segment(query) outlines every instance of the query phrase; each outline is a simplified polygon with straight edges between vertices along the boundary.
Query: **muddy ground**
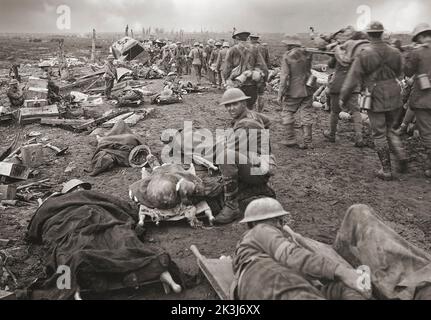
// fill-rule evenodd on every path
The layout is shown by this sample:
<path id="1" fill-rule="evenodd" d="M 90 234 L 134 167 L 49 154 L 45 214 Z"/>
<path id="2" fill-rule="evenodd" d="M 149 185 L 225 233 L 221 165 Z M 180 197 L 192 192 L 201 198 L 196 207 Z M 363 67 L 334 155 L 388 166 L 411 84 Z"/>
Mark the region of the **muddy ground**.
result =
<path id="1" fill-rule="evenodd" d="M 309 237 L 330 244 L 334 239 L 346 209 L 354 203 L 364 203 L 373 207 L 382 219 L 408 240 L 427 250 L 431 250 L 431 181 L 423 176 L 424 153 L 420 142 L 414 138 L 406 140 L 411 157 L 410 170 L 406 175 L 396 175 L 395 181 L 387 182 L 377 180 L 373 174 L 379 165 L 377 155 L 373 150 L 368 127 L 364 128 L 370 146 L 361 150 L 353 147 L 353 130 L 350 123 L 341 121 L 336 145 L 326 142 L 321 131 L 327 128 L 328 113 L 316 109 L 317 120 L 313 130 L 315 150 L 289 149 L 280 144 L 284 138 L 284 131 L 280 121 L 280 114 L 272 103 L 267 102 L 265 114 L 274 120 L 271 132 L 273 150 L 278 160 L 278 170 L 272 180 L 272 185 L 284 207 L 293 214 L 293 229 Z M 128 200 L 128 185 L 140 179 L 140 170 L 131 168 L 118 168 L 95 177 L 89 177 L 90 160 L 95 149 L 95 137 L 84 134 L 77 134 L 57 128 L 47 128 L 36 124 L 23 127 L 10 125 L 0 127 L 0 142 L 2 146 L 7 145 L 19 130 L 26 134 L 37 130 L 54 145 L 69 146 L 69 154 L 63 157 L 57 157 L 45 149 L 46 163 L 39 169 L 40 173 L 36 180 L 48 177 L 56 187 L 51 191 L 59 191 L 62 183 L 72 178 L 78 178 L 92 183 L 95 190 L 114 195 Z M 236 223 L 231 225 L 206 229 L 193 229 L 185 222 L 175 223 L 164 223 L 158 227 L 148 224 L 145 239 L 166 249 L 174 260 L 184 272 L 193 275 L 198 273 L 196 259 L 189 249 L 192 244 L 196 245 L 204 256 L 217 257 L 224 255 L 231 255 L 245 227 Z M 151 117 L 138 123 L 132 130 L 144 137 L 154 153 L 158 154 L 161 150 L 160 136 L 163 130 L 171 128 L 179 129 L 183 127 L 183 121 L 192 120 L 195 127 L 205 127 L 213 131 L 219 128 L 226 128 L 229 121 L 229 114 L 217 103 L 223 92 L 212 88 L 208 93 L 187 95 L 182 104 L 155 107 L 156 111 Z M 43 272 L 42 249 L 28 245 L 25 241 L 26 227 L 38 205 L 34 203 L 23 203 L 22 207 L 0 208 L 0 239 L 10 239 L 9 243 L 4 247 L 10 256 L 6 267 L 16 276 L 16 283 L 13 278 L 0 279 L 0 290 L 7 285 L 10 290 L 28 285 Z M 156 285 L 147 289 L 116 292 L 100 297 L 114 299 L 217 299 L 216 294 L 203 278 L 197 285 L 179 295 L 164 295 L 160 286 Z M 162 80 L 151 80 L 147 87 L 152 90 L 161 90 Z M 72 163 L 75 168 L 71 174 L 64 173 L 66 167 Z M 275 97 L 267 93 L 268 101 Z"/>

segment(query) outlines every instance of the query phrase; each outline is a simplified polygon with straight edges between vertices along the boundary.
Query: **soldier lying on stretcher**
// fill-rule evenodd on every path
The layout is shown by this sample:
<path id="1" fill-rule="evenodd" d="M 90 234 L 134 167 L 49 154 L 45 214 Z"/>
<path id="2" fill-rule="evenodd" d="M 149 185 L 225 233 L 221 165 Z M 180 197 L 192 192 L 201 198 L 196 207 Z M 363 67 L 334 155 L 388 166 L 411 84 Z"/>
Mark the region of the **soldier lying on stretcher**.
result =
<path id="1" fill-rule="evenodd" d="M 276 200 L 269 198 L 252 201 L 246 210 L 242 223 L 247 223 L 250 229 L 242 238 L 238 244 L 233 259 L 233 268 L 236 275 L 231 291 L 233 299 L 250 300 L 296 300 L 333 299 L 340 300 L 363 299 L 374 297 L 380 299 L 426 300 L 431 298 L 431 255 L 408 242 L 377 218 L 372 209 L 365 205 L 354 205 L 348 209 L 333 246 L 335 250 L 334 255 L 330 256 L 306 246 L 304 242 L 296 239 L 306 239 L 287 228 L 283 228 L 283 217 L 289 215 Z M 363 280 L 363 273 L 354 269 L 368 269 L 370 282 L 367 286 Z M 337 253 L 349 263 L 335 259 Z M 288 235 L 282 231 L 290 230 Z"/>

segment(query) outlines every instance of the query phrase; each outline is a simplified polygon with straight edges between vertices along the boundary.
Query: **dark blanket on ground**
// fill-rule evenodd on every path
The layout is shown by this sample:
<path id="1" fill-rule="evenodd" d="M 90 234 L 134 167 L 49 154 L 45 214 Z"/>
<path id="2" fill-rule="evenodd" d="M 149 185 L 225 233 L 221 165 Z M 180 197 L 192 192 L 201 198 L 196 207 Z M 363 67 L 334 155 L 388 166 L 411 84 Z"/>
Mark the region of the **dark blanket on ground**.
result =
<path id="1" fill-rule="evenodd" d="M 170 271 L 177 283 L 181 283 L 178 277 L 178 270 L 165 251 L 156 246 L 142 243 L 134 232 L 134 227 L 137 220 L 137 212 L 128 203 L 111 196 L 92 191 L 80 191 L 48 199 L 36 212 L 29 226 L 27 237 L 30 242 L 46 245 L 46 252 L 47 278 L 38 280 L 31 288 L 33 299 L 68 299 L 75 293 L 78 286 L 83 290 L 105 291 L 113 287 L 113 282 L 117 282 L 123 287 L 135 287 L 139 283 L 159 279 L 161 272 Z M 57 281 L 62 274 L 57 274 L 58 266 L 69 266 L 71 271 L 71 290 L 58 290 Z"/>
<path id="2" fill-rule="evenodd" d="M 120 120 L 107 135 L 103 137 L 99 140 L 97 148 L 93 156 L 92 161 L 93 170 L 90 175 L 95 176 L 110 169 L 116 165 L 128 167 L 129 165 L 129 154 L 135 147 L 144 143 L 143 139 L 137 135 L 135 135 L 129 127 L 125 124 L 123 120 Z"/>

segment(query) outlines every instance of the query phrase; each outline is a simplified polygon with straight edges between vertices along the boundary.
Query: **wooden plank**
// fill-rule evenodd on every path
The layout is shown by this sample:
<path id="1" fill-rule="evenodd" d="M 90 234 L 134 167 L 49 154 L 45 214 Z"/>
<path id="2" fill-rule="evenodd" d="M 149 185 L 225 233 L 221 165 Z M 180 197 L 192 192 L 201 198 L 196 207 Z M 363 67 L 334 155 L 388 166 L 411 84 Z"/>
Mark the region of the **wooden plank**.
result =
<path id="1" fill-rule="evenodd" d="M 21 108 L 20 110 L 19 121 L 20 124 L 31 123 L 41 119 L 41 118 L 52 117 L 58 117 L 59 115 L 58 107 L 55 105 L 50 105 L 52 106 L 47 106 L 39 108 Z"/>
<path id="2" fill-rule="evenodd" d="M 63 125 L 78 126 L 88 122 L 88 120 L 84 119 L 66 119 L 46 118 L 42 118 L 40 122 L 41 125 L 45 125 L 58 126 Z"/>
<path id="3" fill-rule="evenodd" d="M 194 255 L 196 256 L 198 265 L 201 270 L 209 282 L 220 298 L 222 300 L 230 300 L 230 288 L 232 284 L 234 279 L 234 275 L 232 267 L 232 260 L 228 259 L 208 259 L 202 255 L 200 253 L 196 246 L 192 245 L 190 248 Z"/>
<path id="4" fill-rule="evenodd" d="M 28 179 L 28 178 L 30 171 L 27 167 L 20 165 L 11 163 L 1 162 L 0 163 L 0 175 L 3 176 L 9 177 L 15 179 L 24 180 Z"/>
<path id="5" fill-rule="evenodd" d="M 44 107 L 48 105 L 48 101 L 45 99 L 31 99 L 29 100 L 25 100 L 24 103 L 24 107 L 27 108 Z"/>
<path id="6" fill-rule="evenodd" d="M 111 128 L 117 123 L 121 120 L 125 120 L 131 116 L 134 115 L 134 112 L 128 112 L 130 113 L 123 114 L 116 117 L 102 124 L 102 127 L 105 128 Z"/>
<path id="7" fill-rule="evenodd" d="M 117 112 L 113 112 L 110 114 L 94 120 L 89 121 L 80 126 L 76 127 L 76 131 L 79 132 L 81 132 L 89 129 L 93 127 L 98 126 L 120 115 L 130 112 L 129 110 L 121 110 Z"/>
<path id="8" fill-rule="evenodd" d="M 17 300 L 16 297 L 15 293 L 7 291 L 1 290 L 0 291 L 0 300 Z"/>
<path id="9" fill-rule="evenodd" d="M 0 185 L 0 200 L 11 200 L 15 199 L 17 189 L 16 186 L 12 185 Z"/>

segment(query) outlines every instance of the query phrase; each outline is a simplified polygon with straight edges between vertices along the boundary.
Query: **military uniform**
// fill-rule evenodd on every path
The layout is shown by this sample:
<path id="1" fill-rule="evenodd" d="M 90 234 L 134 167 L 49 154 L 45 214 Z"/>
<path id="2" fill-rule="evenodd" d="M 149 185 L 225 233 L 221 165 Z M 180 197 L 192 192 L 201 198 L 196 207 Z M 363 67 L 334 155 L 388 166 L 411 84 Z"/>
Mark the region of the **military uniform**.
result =
<path id="1" fill-rule="evenodd" d="M 235 80 L 236 77 L 248 70 L 250 71 L 259 70 L 263 72 L 263 76 L 265 83 L 268 76 L 268 69 L 258 49 L 254 46 L 240 43 L 229 49 L 227 53 L 225 64 L 223 70 L 223 76 L 225 80 Z M 248 96 L 252 98 L 246 102 L 249 109 L 253 109 L 258 96 L 258 84 L 249 77 L 245 82 L 241 84 L 239 88 Z M 232 71 L 238 67 L 238 71 L 234 75 Z"/>
<path id="2" fill-rule="evenodd" d="M 21 89 L 17 87 L 17 88 L 10 87 L 7 93 L 7 97 L 9 98 L 10 103 L 13 108 L 18 108 L 23 106 L 24 100 L 24 95 Z"/>
<path id="3" fill-rule="evenodd" d="M 421 90 L 418 80 L 416 78 L 412 88 L 409 102 L 409 106 L 414 112 L 416 116 L 416 123 L 422 139 L 427 151 L 428 159 L 427 168 L 428 174 L 431 178 L 431 89 Z M 407 55 L 405 62 L 405 67 L 404 71 L 407 76 L 420 75 L 426 74 L 431 80 L 431 44 L 426 45 L 414 50 Z"/>
<path id="4" fill-rule="evenodd" d="M 233 285 L 232 291 L 234 295 L 231 299 L 250 300 L 313 300 L 334 299 L 362 299 L 362 297 L 352 289 L 347 288 L 343 283 L 335 280 L 335 271 L 339 264 L 320 255 L 303 248 L 276 227 L 265 223 L 260 223 L 243 235 L 236 248 L 233 260 L 233 269 L 236 275 L 236 280 Z M 321 279 L 328 283 L 320 291 L 313 281 Z"/>
<path id="5" fill-rule="evenodd" d="M 337 126 L 339 118 L 339 113 L 342 111 L 339 104 L 340 99 L 339 95 L 343 84 L 347 76 L 350 66 L 340 63 L 335 57 L 331 59 L 328 65 L 331 69 L 335 67 L 335 71 L 329 84 L 330 102 L 331 109 L 330 120 L 330 130 L 325 135 L 331 142 L 335 142 L 335 138 L 337 130 Z M 351 112 L 355 134 L 355 145 L 359 147 L 363 147 L 362 127 L 362 118 L 360 113 L 359 98 L 360 89 L 356 88 L 344 106 L 344 109 Z"/>
<path id="6" fill-rule="evenodd" d="M 108 99 L 109 98 L 111 97 L 111 93 L 114 86 L 114 81 L 119 79 L 118 78 L 117 71 L 115 67 L 112 62 L 108 62 L 105 66 L 105 73 L 103 77 L 105 80 L 105 95 Z"/>
<path id="7" fill-rule="evenodd" d="M 393 129 L 402 105 L 401 87 L 398 83 L 398 78 L 402 72 L 402 58 L 399 51 L 386 43 L 382 40 L 376 39 L 371 39 L 370 45 L 363 49 L 355 59 L 349 71 L 346 79 L 340 93 L 340 100 L 345 104 L 349 101 L 352 93 L 358 85 L 362 84 L 372 94 L 372 106 L 368 113 L 373 133 L 374 140 L 377 152 L 381 161 L 383 171 L 379 172 L 379 176 L 385 178 L 391 179 L 391 166 L 389 150 L 389 146 L 392 148 L 400 164 L 401 171 L 405 170 L 407 156 L 400 139 L 395 133 Z"/>
<path id="8" fill-rule="evenodd" d="M 228 47 L 223 47 L 219 52 L 216 63 L 216 68 L 220 78 L 221 78 L 221 82 L 224 86 L 225 82 L 225 79 L 223 75 L 223 70 L 226 59 L 227 53 L 229 49 Z"/>
<path id="9" fill-rule="evenodd" d="M 201 80 L 202 65 L 203 65 L 204 60 L 203 53 L 201 49 L 195 46 L 190 52 L 189 55 L 190 60 L 192 61 L 192 65 L 195 75 L 197 79 L 197 84 L 200 84 Z"/>
<path id="10" fill-rule="evenodd" d="M 219 53 L 221 49 L 217 47 L 215 47 L 212 51 L 209 58 L 208 63 L 208 67 L 210 71 L 213 75 L 212 78 L 213 78 L 211 82 L 216 85 L 221 85 L 221 81 L 219 73 L 217 70 L 217 66 L 216 65 Z"/>
<path id="11" fill-rule="evenodd" d="M 283 109 L 283 125 L 285 125 L 287 130 L 287 138 L 286 145 L 291 146 L 296 144 L 294 127 L 295 121 L 295 113 L 299 113 L 299 123 L 303 136 L 303 143 L 299 143 L 303 148 L 312 147 L 312 126 L 314 122 L 314 111 L 312 107 L 313 97 L 313 89 L 306 85 L 307 81 L 311 74 L 311 65 L 312 57 L 303 48 L 295 47 L 284 54 L 281 63 L 280 83 L 279 94 L 279 100 L 284 96 Z"/>

